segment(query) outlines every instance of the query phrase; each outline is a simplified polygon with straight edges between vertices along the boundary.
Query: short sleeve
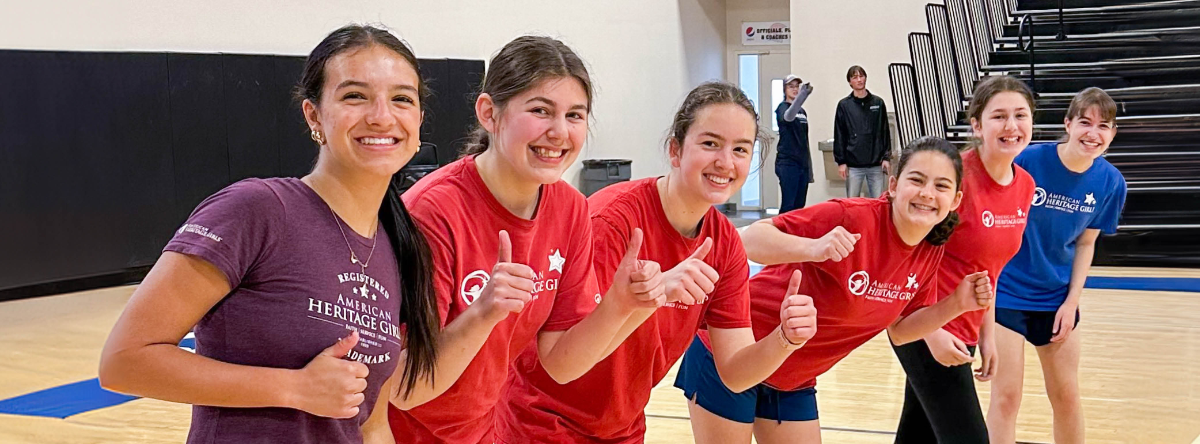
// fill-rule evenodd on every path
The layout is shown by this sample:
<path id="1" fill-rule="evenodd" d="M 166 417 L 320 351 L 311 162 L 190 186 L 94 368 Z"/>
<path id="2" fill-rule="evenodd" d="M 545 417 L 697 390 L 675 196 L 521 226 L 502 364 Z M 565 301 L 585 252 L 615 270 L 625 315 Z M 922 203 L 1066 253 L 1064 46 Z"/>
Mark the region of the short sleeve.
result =
<path id="1" fill-rule="evenodd" d="M 592 230 L 587 217 L 587 207 L 582 197 L 578 195 L 581 205 L 576 206 L 570 226 L 581 227 L 579 231 L 571 233 L 571 246 L 551 311 L 541 330 L 548 331 L 562 331 L 571 328 L 594 310 L 600 301 L 600 293 L 596 275 L 593 269 L 593 241 Z"/>
<path id="2" fill-rule="evenodd" d="M 744 247 L 736 231 L 731 228 L 727 233 L 722 233 L 722 254 L 718 256 L 722 262 L 719 267 L 713 267 L 720 270 L 720 275 L 705 314 L 705 324 L 710 327 L 731 329 L 751 327 L 749 293 L 749 266 Z"/>
<path id="3" fill-rule="evenodd" d="M 775 216 L 771 220 L 775 227 L 788 234 L 806 238 L 818 238 L 824 235 L 837 226 L 844 225 L 845 208 L 837 201 L 827 201 L 821 203 Z"/>
<path id="4" fill-rule="evenodd" d="M 598 286 L 599 292 L 606 292 L 611 285 L 613 276 L 624 254 L 623 247 L 629 243 L 628 225 L 618 223 L 604 216 L 593 216 L 591 220 L 593 255 L 593 268 Z"/>
<path id="5" fill-rule="evenodd" d="M 231 288 L 237 288 L 273 244 L 277 232 L 283 229 L 285 217 L 282 202 L 276 193 L 261 180 L 251 179 L 232 184 L 204 200 L 193 212 L 168 243 L 164 250 L 196 257 L 211 263 L 223 273 Z"/>
<path id="6" fill-rule="evenodd" d="M 452 232 L 447 222 L 436 216 L 425 211 L 411 210 L 411 214 L 420 231 L 424 236 L 431 251 L 431 264 L 433 268 L 433 284 L 437 298 L 437 304 L 442 328 L 449 322 L 449 313 L 453 298 L 457 291 L 457 280 L 454 275 L 456 268 L 454 262 L 454 244 L 448 236 Z M 414 206 L 421 209 L 419 204 Z"/>
<path id="7" fill-rule="evenodd" d="M 1089 224 L 1088 228 L 1095 229 L 1099 229 L 1106 234 L 1112 234 L 1116 233 L 1121 213 L 1125 203 L 1127 192 L 1127 185 L 1123 176 L 1112 168 L 1116 180 L 1113 181 L 1113 185 L 1105 199 L 1103 205 Z"/>

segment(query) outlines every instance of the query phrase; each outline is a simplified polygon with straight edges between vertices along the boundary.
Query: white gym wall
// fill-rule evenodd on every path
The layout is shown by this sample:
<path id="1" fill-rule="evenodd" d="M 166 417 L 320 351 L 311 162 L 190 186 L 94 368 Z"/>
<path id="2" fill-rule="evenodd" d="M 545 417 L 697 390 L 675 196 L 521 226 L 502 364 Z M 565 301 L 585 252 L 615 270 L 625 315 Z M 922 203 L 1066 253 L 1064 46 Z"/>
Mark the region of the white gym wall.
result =
<path id="1" fill-rule="evenodd" d="M 810 148 L 814 157 L 814 183 L 809 190 L 809 204 L 845 195 L 843 182 L 828 182 L 825 174 L 817 143 L 832 138 L 834 115 L 838 101 L 851 93 L 844 74 L 851 65 L 861 65 L 868 74 L 867 88 L 886 102 L 889 113 L 896 110 L 888 81 L 887 66 L 895 62 L 910 62 L 907 39 L 908 32 L 928 32 L 924 9 L 929 0 L 791 0 L 791 56 L 793 72 L 814 85 L 814 91 L 804 105 L 810 120 Z"/>
<path id="2" fill-rule="evenodd" d="M 54 50 L 217 52 L 305 55 L 326 33 L 349 22 L 383 23 L 411 44 L 419 57 L 487 59 L 506 42 L 526 32 L 558 37 L 573 47 L 588 63 L 597 89 L 591 138 L 580 158 L 633 158 L 633 178 L 666 173 L 667 164 L 662 142 L 676 107 L 690 89 L 705 80 L 723 78 L 725 67 L 725 2 L 721 0 L 687 0 L 671 1 L 615 0 L 600 2 L 576 2 L 556 0 L 518 1 L 449 0 L 445 1 L 335 1 L 227 0 L 196 2 L 119 0 L 100 2 L 50 0 L 33 2 L 6 2 L 0 9 L 0 48 Z M 579 162 L 564 177 L 577 186 Z"/>

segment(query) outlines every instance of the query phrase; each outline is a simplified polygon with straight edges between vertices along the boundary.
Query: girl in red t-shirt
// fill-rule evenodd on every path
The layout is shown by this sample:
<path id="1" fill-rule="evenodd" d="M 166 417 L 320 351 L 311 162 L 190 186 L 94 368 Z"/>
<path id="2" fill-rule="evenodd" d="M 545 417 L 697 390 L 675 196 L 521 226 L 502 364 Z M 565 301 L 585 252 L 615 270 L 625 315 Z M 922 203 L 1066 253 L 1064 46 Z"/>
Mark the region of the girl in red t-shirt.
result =
<path id="1" fill-rule="evenodd" d="M 820 430 L 816 411 L 815 378 L 885 328 L 895 342 L 915 341 L 964 312 L 990 306 L 992 289 L 985 273 L 972 274 L 958 284 L 953 297 L 934 303 L 938 288 L 934 278 L 945 242 L 957 222 L 950 212 L 959 205 L 962 164 L 956 148 L 941 138 L 921 138 L 904 149 L 896 166 L 898 174 L 890 179 L 886 197 L 837 199 L 754 223 L 741 235 L 750 259 L 768 266 L 750 280 L 751 316 L 756 339 L 774 335 L 780 326 L 779 303 L 794 292 L 790 283 L 796 270 L 804 272 L 798 292 L 811 295 L 817 312 L 817 333 L 764 382 L 737 394 L 720 383 L 709 348 L 693 347 L 685 356 L 676 383 L 687 395 L 694 434 L 698 443 L 749 442 L 752 432 L 759 443 L 796 442 L 820 442 Z M 712 335 L 700 334 L 711 343 Z"/>
<path id="2" fill-rule="evenodd" d="M 591 82 L 582 61 L 570 48 L 553 38 L 525 36 L 508 43 L 492 59 L 475 106 L 479 125 L 464 157 L 424 177 L 402 196 L 431 245 L 439 315 L 447 326 L 472 325 L 472 332 L 483 332 L 472 345 L 447 354 L 471 360 L 459 379 L 440 398 L 413 408 L 398 401 L 388 414 L 397 442 L 493 443 L 494 413 L 512 362 L 523 351 L 535 352 L 549 375 L 559 383 L 577 379 L 602 358 L 608 346 L 625 338 L 617 335 L 631 316 L 641 316 L 664 303 L 661 272 L 654 262 L 636 260 L 643 236 L 635 230 L 603 296 L 598 292 L 592 268 L 591 237 L 585 198 L 560 177 L 583 149 L 591 106 Z M 479 310 L 480 306 L 502 306 L 504 310 Z"/>
<path id="3" fill-rule="evenodd" d="M 968 274 L 980 270 L 987 271 L 994 284 L 1004 265 L 1019 251 L 1035 187 L 1032 177 L 1013 161 L 1029 143 L 1032 133 L 1034 103 L 1031 90 L 1021 81 L 1009 76 L 994 76 L 981 81 L 975 89 L 968 113 L 978 146 L 963 153 L 964 172 L 962 204 L 959 208 L 960 222 L 955 234 L 945 245 L 945 252 L 937 278 L 939 287 L 945 289 Z M 918 341 L 893 347 L 906 373 L 905 400 L 897 430 L 896 443 L 988 443 L 988 433 L 971 373 L 972 356 L 978 343 L 982 364 L 975 378 L 984 381 L 991 380 L 997 366 L 994 332 L 995 310 L 966 312 Z"/>
<path id="4" fill-rule="evenodd" d="M 737 86 L 712 81 L 692 90 L 675 116 L 668 148 L 672 168 L 667 175 L 608 186 L 589 197 L 596 273 L 603 289 L 619 264 L 634 230 L 639 227 L 646 233 L 642 256 L 671 269 L 663 273 L 668 305 L 629 320 L 624 328 L 634 332 L 622 343 L 610 346 L 616 350 L 581 379 L 561 385 L 547 375 L 534 350 L 528 350 L 518 359 L 505 400 L 499 408 L 497 441 L 506 443 L 541 442 L 572 443 L 641 443 L 645 433 L 645 408 L 653 388 L 684 353 L 700 325 L 708 326 L 722 380 L 739 392 L 761 382 L 798 347 L 815 333 L 815 312 L 809 297 L 793 294 L 776 307 L 776 321 L 787 326 L 756 343 L 750 327 L 748 285 L 749 271 L 744 249 L 734 224 L 712 206 L 728 201 L 748 177 L 758 128 L 753 104 Z"/>

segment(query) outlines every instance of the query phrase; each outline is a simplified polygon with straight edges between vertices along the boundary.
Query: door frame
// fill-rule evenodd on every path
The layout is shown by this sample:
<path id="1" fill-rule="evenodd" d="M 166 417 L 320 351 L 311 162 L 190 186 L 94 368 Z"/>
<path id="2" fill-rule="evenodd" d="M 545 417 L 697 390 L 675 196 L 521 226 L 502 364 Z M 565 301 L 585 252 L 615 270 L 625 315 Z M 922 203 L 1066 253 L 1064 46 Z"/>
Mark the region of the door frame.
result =
<path id="1" fill-rule="evenodd" d="M 759 106 L 760 146 L 760 152 L 769 153 L 761 161 L 761 165 L 751 165 L 752 171 L 758 168 L 759 186 L 759 206 L 755 207 L 742 205 L 743 190 L 739 190 L 730 198 L 738 210 L 765 211 L 769 208 L 779 209 L 780 193 L 777 176 L 774 170 L 774 163 L 777 151 L 776 146 L 779 139 L 778 131 L 773 129 L 774 109 L 771 105 L 771 81 L 774 77 L 763 70 L 763 56 L 783 56 L 787 58 L 789 71 L 781 72 L 778 78 L 783 79 L 790 71 L 790 48 L 788 49 L 739 50 L 733 51 L 732 70 L 734 76 L 733 83 L 740 88 L 741 84 L 740 59 L 741 55 L 759 55 L 759 97 L 753 98 Z"/>

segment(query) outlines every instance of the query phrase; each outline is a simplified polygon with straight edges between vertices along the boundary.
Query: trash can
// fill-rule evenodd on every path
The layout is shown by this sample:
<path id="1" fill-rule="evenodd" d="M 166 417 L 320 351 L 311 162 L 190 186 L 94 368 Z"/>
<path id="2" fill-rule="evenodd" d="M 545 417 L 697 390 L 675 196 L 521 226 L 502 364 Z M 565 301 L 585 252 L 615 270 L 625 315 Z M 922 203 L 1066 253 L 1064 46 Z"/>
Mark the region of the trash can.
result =
<path id="1" fill-rule="evenodd" d="M 581 185 L 580 190 L 585 196 L 589 196 L 601 189 L 611 184 L 630 180 L 632 159 L 588 159 L 583 161 L 583 169 L 581 173 Z"/>

